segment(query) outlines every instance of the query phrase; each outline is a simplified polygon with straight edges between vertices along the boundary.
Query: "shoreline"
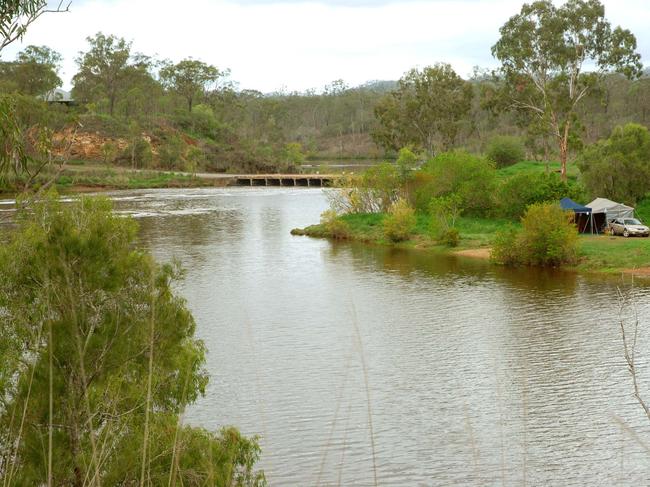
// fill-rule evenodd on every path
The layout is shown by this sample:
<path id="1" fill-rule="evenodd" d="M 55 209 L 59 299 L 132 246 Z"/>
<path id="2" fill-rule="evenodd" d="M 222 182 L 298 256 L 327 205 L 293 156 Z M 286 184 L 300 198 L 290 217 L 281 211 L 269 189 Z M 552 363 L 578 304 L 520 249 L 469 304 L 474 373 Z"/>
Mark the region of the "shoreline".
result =
<path id="1" fill-rule="evenodd" d="M 560 269 L 586 274 L 611 275 L 619 274 L 646 280 L 650 278 L 650 241 L 639 239 L 609 238 L 599 237 L 586 237 L 580 242 L 579 255 L 579 262 L 575 265 L 564 266 Z M 434 252 L 463 258 L 490 261 L 490 245 L 472 244 L 472 239 L 463 239 L 459 247 L 450 247 L 440 244 L 428 237 L 416 234 L 412 239 L 406 242 L 396 243 L 389 242 L 383 238 L 369 232 L 351 231 L 347 237 L 337 239 L 327 232 L 322 223 L 302 228 L 296 228 L 291 231 L 291 235 L 361 243 L 367 245 L 375 245 L 399 249 Z M 616 261 L 617 254 L 613 251 L 618 247 L 627 245 L 630 249 L 629 253 L 634 254 L 633 249 L 643 246 L 643 261 L 629 265 Z M 608 246 L 612 252 L 606 251 Z"/>

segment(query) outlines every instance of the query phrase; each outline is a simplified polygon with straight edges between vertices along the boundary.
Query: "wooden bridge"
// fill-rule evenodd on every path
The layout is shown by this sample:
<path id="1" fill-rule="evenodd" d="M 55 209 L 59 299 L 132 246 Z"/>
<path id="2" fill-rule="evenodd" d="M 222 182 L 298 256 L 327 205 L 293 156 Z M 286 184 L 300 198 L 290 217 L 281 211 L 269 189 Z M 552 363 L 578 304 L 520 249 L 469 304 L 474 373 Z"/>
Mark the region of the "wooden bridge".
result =
<path id="1" fill-rule="evenodd" d="M 253 175 L 237 175 L 232 177 L 233 181 L 232 184 L 240 186 L 293 186 L 320 187 L 331 186 L 334 180 L 341 176 L 332 174 L 257 174 Z"/>

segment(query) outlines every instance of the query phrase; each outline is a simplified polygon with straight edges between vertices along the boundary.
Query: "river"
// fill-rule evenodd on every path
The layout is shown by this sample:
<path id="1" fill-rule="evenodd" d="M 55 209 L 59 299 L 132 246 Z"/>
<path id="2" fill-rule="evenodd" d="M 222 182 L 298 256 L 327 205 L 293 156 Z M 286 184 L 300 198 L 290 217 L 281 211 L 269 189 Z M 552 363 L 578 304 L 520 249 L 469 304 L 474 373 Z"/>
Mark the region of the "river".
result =
<path id="1" fill-rule="evenodd" d="M 503 269 L 478 260 L 290 236 L 289 230 L 316 222 L 327 203 L 322 191 L 313 189 L 225 188 L 217 189 L 139 191 L 112 193 L 118 211 L 135 215 L 141 226 L 141 243 L 161 259 L 179 258 L 188 274 L 178 286 L 197 320 L 197 332 L 209 349 L 206 366 L 212 377 L 205 396 L 186 413 L 188 422 L 216 430 L 224 425 L 236 425 L 247 435 L 261 435 L 262 462 L 271 486 L 356 485 L 404 486 L 419 485 L 539 485 L 552 486 L 647 485 L 650 481 L 650 423 L 633 396 L 631 379 L 625 365 L 619 326 L 617 291 L 623 280 L 552 271 Z M 637 284 L 634 292 L 642 324 L 637 349 L 641 391 L 650 399 L 650 343 L 647 336 L 650 288 Z"/>

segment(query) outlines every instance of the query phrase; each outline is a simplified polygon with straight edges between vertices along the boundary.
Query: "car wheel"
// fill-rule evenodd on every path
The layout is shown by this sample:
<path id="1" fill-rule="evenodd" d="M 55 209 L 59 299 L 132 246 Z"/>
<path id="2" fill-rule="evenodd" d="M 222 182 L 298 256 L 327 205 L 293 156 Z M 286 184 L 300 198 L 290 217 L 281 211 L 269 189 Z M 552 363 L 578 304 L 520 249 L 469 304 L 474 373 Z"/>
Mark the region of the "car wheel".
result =
<path id="1" fill-rule="evenodd" d="M 624 238 L 625 236 L 626 238 L 629 237 L 629 233 L 628 230 L 624 230 L 622 234 Z"/>

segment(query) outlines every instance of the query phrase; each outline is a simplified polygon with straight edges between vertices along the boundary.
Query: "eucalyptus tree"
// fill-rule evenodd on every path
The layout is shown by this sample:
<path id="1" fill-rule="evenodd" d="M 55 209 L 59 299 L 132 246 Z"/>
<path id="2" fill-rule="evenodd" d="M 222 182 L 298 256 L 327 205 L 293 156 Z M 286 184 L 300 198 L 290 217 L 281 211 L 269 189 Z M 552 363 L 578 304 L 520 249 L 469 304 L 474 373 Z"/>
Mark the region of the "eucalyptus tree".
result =
<path id="1" fill-rule="evenodd" d="M 43 14 L 68 11 L 71 2 L 60 1 L 54 8 L 48 8 L 48 0 L 3 0 L 0 4 L 0 51 L 16 40 L 23 37 L 28 27 Z"/>
<path id="2" fill-rule="evenodd" d="M 613 28 L 605 17 L 605 9 L 599 0 L 568 0 L 564 5 L 556 7 L 551 0 L 540 0 L 522 6 L 520 13 L 510 18 L 500 29 L 501 38 L 492 48 L 492 54 L 501 62 L 502 94 L 509 108 L 530 112 L 553 135 L 558 144 L 561 162 L 562 179 L 566 180 L 566 166 L 570 140 L 577 118 L 577 109 L 581 102 L 602 80 L 607 73 L 614 72 L 622 73 L 629 78 L 637 77 L 641 71 L 640 55 L 636 51 L 636 38 L 630 31 L 619 27 Z"/>
<path id="3" fill-rule="evenodd" d="M 62 58 L 60 54 L 46 46 L 38 46 L 30 45 L 18 54 L 14 63 L 11 63 L 11 73 L 19 92 L 33 96 L 46 95 L 57 87 L 61 86 L 62 82 L 58 74 Z"/>
<path id="4" fill-rule="evenodd" d="M 175 91 L 185 99 L 187 103 L 188 110 L 191 114 L 194 102 L 197 98 L 202 96 L 222 77 L 226 76 L 229 73 L 221 71 L 215 67 L 198 60 L 189 58 L 183 60 L 176 64 L 169 64 L 160 70 L 160 78 L 167 87 Z"/>
<path id="5" fill-rule="evenodd" d="M 437 145 L 446 150 L 452 148 L 470 110 L 473 96 L 472 86 L 455 73 L 449 64 L 440 63 L 420 70 L 414 69 L 408 72 L 399 80 L 397 89 L 382 98 L 375 107 L 375 115 L 379 124 L 372 134 L 375 141 L 386 149 L 396 151 L 409 145 L 423 150 L 432 155 L 436 152 Z"/>
<path id="6" fill-rule="evenodd" d="M 20 173 L 26 171 L 30 160 L 25 147 L 25 131 L 18 119 L 15 100 L 11 97 L 3 95 L 0 99 L 0 183 L 2 183 L 9 172 Z M 68 11 L 69 5 L 61 2 L 54 8 L 48 8 L 47 0 L 3 0 L 0 4 L 0 55 L 5 47 L 24 36 L 28 27 L 42 15 L 48 13 Z"/>
<path id="7" fill-rule="evenodd" d="M 112 35 L 107 36 L 100 32 L 94 36 L 86 39 L 90 46 L 89 50 L 80 54 L 76 61 L 79 67 L 79 71 L 73 78 L 73 90 L 75 97 L 90 101 L 96 101 L 104 97 L 108 102 L 109 114 L 113 115 L 117 99 L 126 86 L 129 74 L 129 63 L 131 56 L 131 43 L 122 38 L 118 38 Z"/>

